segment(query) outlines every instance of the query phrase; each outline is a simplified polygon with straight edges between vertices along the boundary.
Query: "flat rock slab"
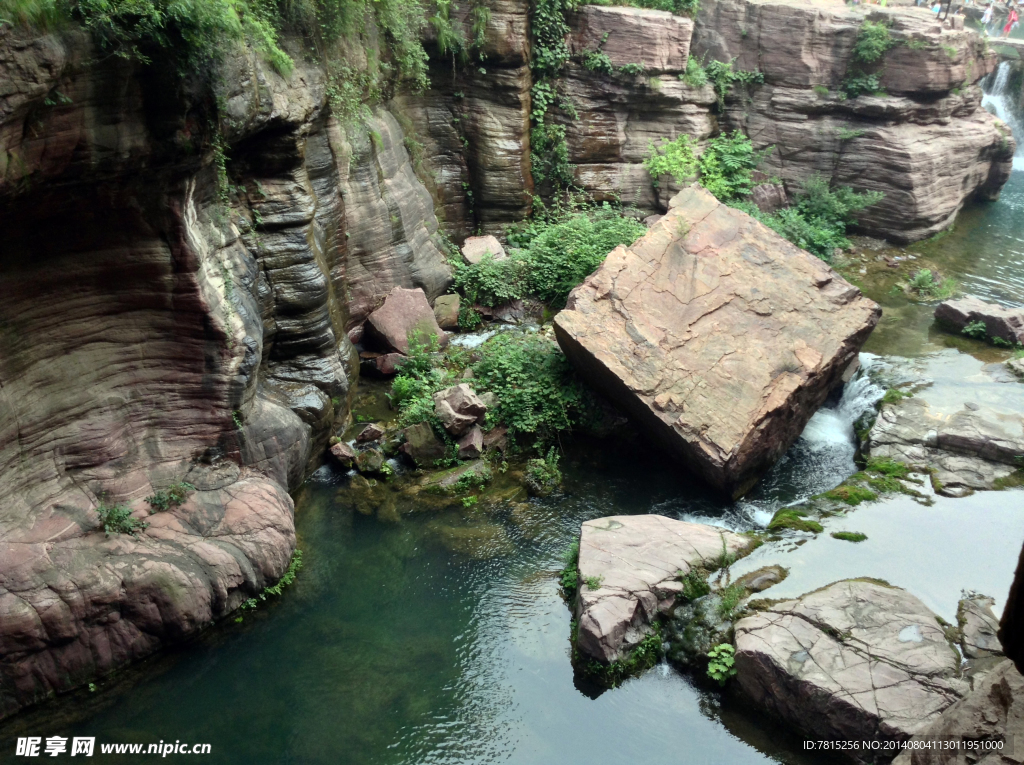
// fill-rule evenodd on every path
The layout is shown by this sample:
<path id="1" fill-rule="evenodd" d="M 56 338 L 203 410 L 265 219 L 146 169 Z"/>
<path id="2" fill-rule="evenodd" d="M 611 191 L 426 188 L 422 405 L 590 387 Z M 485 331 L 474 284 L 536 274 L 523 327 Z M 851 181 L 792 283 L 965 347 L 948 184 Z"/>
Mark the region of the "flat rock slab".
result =
<path id="1" fill-rule="evenodd" d="M 1020 465 L 1016 458 L 1024 452 L 1024 415 L 1011 415 L 983 404 L 966 401 L 961 409 L 950 414 L 944 411 L 932 412 L 930 404 L 924 397 L 915 395 L 892 404 L 884 404 L 870 434 L 869 448 L 873 456 L 890 458 L 931 469 L 940 493 L 956 496 L 975 490 L 992 489 L 998 480 L 1008 478 Z M 971 398 L 971 388 L 964 387 L 965 398 Z"/>
<path id="2" fill-rule="evenodd" d="M 434 313 L 422 289 L 406 289 L 396 286 L 386 298 L 384 304 L 370 315 L 366 323 L 366 336 L 383 350 L 394 351 L 403 354 L 409 354 L 409 337 L 419 337 L 419 342 L 426 342 L 428 337 L 432 335 L 437 341 L 440 348 L 448 344 L 448 336 L 438 325 Z"/>
<path id="3" fill-rule="evenodd" d="M 959 331 L 969 324 L 980 321 L 984 323 L 989 337 L 998 338 L 1013 345 L 1024 344 L 1024 308 L 1008 308 L 995 304 L 987 303 L 975 297 L 968 297 L 960 299 L 945 301 L 935 309 L 935 319 L 949 327 Z"/>
<path id="4" fill-rule="evenodd" d="M 956 677 L 960 658 L 948 641 L 935 616 L 920 600 L 903 590 L 866 580 L 845 580 L 794 600 L 781 602 L 736 624 L 736 679 L 742 692 L 757 706 L 795 726 L 809 738 L 858 740 L 871 739 L 905 740 L 935 720 L 967 691 L 967 683 Z"/>
<path id="5" fill-rule="evenodd" d="M 669 212 L 629 248 L 621 246 L 611 252 L 602 266 L 571 294 L 566 308 L 554 318 L 558 343 L 579 373 L 667 446 L 685 464 L 715 486 L 736 497 L 748 490 L 793 442 L 847 368 L 879 319 L 880 309 L 823 262 L 785 240 L 744 213 L 723 205 L 698 186 L 682 190 L 672 201 Z"/>
<path id="6" fill-rule="evenodd" d="M 738 554 L 750 545 L 749 538 L 714 527 L 680 521 L 656 515 L 606 517 L 584 522 L 581 531 L 579 563 L 579 593 L 576 607 L 579 624 L 577 645 L 582 653 L 604 662 L 612 662 L 637 645 L 651 630 L 650 623 L 657 613 L 671 607 L 683 586 L 678 577 L 703 564 L 712 569 L 712 562 L 725 553 Z M 587 580 L 600 582 L 596 589 L 586 585 Z"/>

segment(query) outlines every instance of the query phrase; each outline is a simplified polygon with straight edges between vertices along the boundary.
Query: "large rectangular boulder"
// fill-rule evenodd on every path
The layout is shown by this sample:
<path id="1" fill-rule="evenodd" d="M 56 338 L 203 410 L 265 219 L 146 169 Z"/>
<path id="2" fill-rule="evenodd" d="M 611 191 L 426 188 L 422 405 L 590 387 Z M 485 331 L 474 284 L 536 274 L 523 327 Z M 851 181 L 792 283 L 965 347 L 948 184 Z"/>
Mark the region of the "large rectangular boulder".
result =
<path id="1" fill-rule="evenodd" d="M 800 249 L 741 211 L 726 206 L 696 185 L 679 193 L 670 203 L 670 211 L 633 245 L 612 250 L 604 264 L 571 294 L 566 308 L 554 318 L 556 337 L 565 354 L 582 375 L 710 484 L 735 497 L 745 494 L 794 441 L 854 358 L 880 317 L 881 309 L 821 260 Z"/>

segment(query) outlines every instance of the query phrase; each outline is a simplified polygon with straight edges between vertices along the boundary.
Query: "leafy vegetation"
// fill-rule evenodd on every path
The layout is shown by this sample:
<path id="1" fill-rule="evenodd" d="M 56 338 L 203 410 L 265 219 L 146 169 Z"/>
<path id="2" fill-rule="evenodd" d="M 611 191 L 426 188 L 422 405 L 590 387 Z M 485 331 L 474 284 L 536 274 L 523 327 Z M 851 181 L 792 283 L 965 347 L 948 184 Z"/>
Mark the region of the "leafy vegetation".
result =
<path id="1" fill-rule="evenodd" d="M 303 564 L 301 549 L 296 549 L 291 557 L 288 568 L 276 584 L 265 588 L 258 596 L 246 600 L 238 608 L 243 611 L 255 609 L 260 603 L 268 600 L 269 596 L 280 596 L 284 588 L 293 584 Z M 239 622 L 243 619 L 239 617 L 235 622 Z"/>
<path id="2" fill-rule="evenodd" d="M 707 671 L 707 675 L 722 686 L 732 677 L 736 675 L 735 660 L 735 650 L 732 645 L 724 643 L 715 646 L 707 654 L 709 661 Z"/>
<path id="3" fill-rule="evenodd" d="M 532 46 L 531 53 L 531 68 L 535 79 L 531 91 L 533 107 L 531 113 L 531 163 L 534 182 L 539 186 L 550 185 L 557 189 L 570 188 L 573 184 L 573 169 L 569 161 L 564 126 L 547 123 L 548 108 L 557 101 L 557 94 L 553 83 L 570 57 L 570 51 L 566 41 L 570 30 L 565 18 L 565 14 L 576 9 L 578 0 L 535 0 L 531 17 Z"/>
<path id="4" fill-rule="evenodd" d="M 532 295 L 556 307 L 563 305 L 570 291 L 601 265 L 609 251 L 621 244 L 630 244 L 645 232 L 645 226 L 606 204 L 595 209 L 559 211 L 547 218 L 535 218 L 510 229 L 507 236 L 510 247 L 509 258 L 499 261 L 486 256 L 479 263 L 474 265 L 455 263 L 454 268 L 454 285 L 463 295 L 468 303 L 494 306 Z"/>
<path id="5" fill-rule="evenodd" d="M 896 388 L 891 388 L 886 391 L 881 400 L 881 404 L 895 404 L 904 399 L 912 396 L 912 393 L 905 392 Z"/>
<path id="6" fill-rule="evenodd" d="M 892 48 L 896 43 L 892 37 L 889 28 L 886 24 L 879 22 L 864 21 L 858 33 L 858 37 L 853 50 L 853 55 L 856 60 L 866 63 L 874 63 L 880 60 L 888 50 Z"/>
<path id="7" fill-rule="evenodd" d="M 733 61 L 725 62 L 713 60 L 704 65 L 706 79 L 711 82 L 718 97 L 718 106 L 719 110 L 723 109 L 726 98 L 735 84 L 764 84 L 764 75 L 759 71 L 733 70 Z"/>
<path id="8" fill-rule="evenodd" d="M 825 179 L 815 175 L 805 183 L 800 194 L 796 195 L 793 206 L 771 214 L 763 214 L 752 203 L 743 203 L 735 205 L 762 222 L 793 243 L 824 260 L 830 260 L 835 249 L 842 249 L 851 245 L 846 236 L 847 227 L 856 224 L 855 213 L 880 201 L 884 195 L 880 192 L 873 191 L 858 193 L 847 187 L 831 189 Z"/>
<path id="9" fill-rule="evenodd" d="M 562 474 L 558 466 L 559 456 L 555 448 L 551 447 L 544 457 L 531 459 L 527 463 L 525 474 L 526 485 L 530 493 L 535 496 L 545 497 L 557 490 L 562 481 Z"/>
<path id="10" fill-rule="evenodd" d="M 928 300 L 947 300 L 958 292 L 959 286 L 956 280 L 948 277 L 939 279 L 930 269 L 921 269 L 912 276 L 907 285 L 907 290 L 919 297 Z"/>
<path id="11" fill-rule="evenodd" d="M 148 527 L 149 523 L 140 520 L 132 516 L 131 508 L 121 505 L 107 505 L 104 500 L 96 510 L 102 527 L 107 536 L 114 533 L 136 536 L 138 532 Z"/>
<path id="12" fill-rule="evenodd" d="M 688 85 L 695 88 L 704 86 L 708 81 L 707 74 L 700 61 L 692 55 L 688 57 L 686 70 L 679 75 L 679 79 L 684 81 Z"/>
<path id="13" fill-rule="evenodd" d="M 664 140 L 658 145 L 649 142 L 649 151 L 643 163 L 647 169 L 655 189 L 659 186 L 661 177 L 668 174 L 678 183 L 684 183 L 697 177 L 699 167 L 692 140 L 686 135 L 681 135 L 672 141 Z"/>
<path id="14" fill-rule="evenodd" d="M 589 418 L 594 406 L 592 394 L 580 383 L 573 369 L 557 345 L 550 339 L 538 335 L 506 333 L 496 336 L 480 347 L 480 360 L 473 365 L 474 385 L 478 391 L 490 391 L 496 394 L 499 403 L 489 415 L 497 423 L 506 426 L 510 438 L 530 438 L 539 450 L 554 440 L 558 432 L 569 430 Z"/>
<path id="15" fill-rule="evenodd" d="M 876 95 L 882 95 L 881 81 L 879 75 L 875 73 L 861 73 L 850 74 L 842 83 L 841 88 L 844 94 L 848 98 L 855 98 L 863 94 Z"/>
<path id="16" fill-rule="evenodd" d="M 473 387 L 479 392 L 494 392 L 499 402 L 488 414 L 489 424 L 505 426 L 514 445 L 545 450 L 561 431 L 569 430 L 589 417 L 594 407 L 592 395 L 581 383 L 555 342 L 545 337 L 533 334 L 503 333 L 483 344 L 476 352 L 478 359 L 473 365 Z M 439 352 L 433 337 L 425 341 L 410 337 L 408 358 L 403 361 L 392 383 L 389 399 L 393 408 L 398 409 L 400 425 L 430 422 L 439 438 L 450 441 L 434 411 L 433 394 L 460 381 L 461 376 L 470 363 L 469 355 L 462 349 L 450 348 L 444 353 Z M 543 461 L 547 475 L 557 474 L 557 454 L 548 451 Z"/>
<path id="17" fill-rule="evenodd" d="M 564 592 L 568 598 L 573 598 L 578 587 L 578 563 L 580 548 L 580 542 L 577 538 L 563 554 L 563 567 L 559 573 L 560 582 Z"/>
<path id="18" fill-rule="evenodd" d="M 759 152 L 755 151 L 749 138 L 737 130 L 731 134 L 723 134 L 711 139 L 698 160 L 701 184 L 722 202 L 731 202 L 749 195 L 753 188 L 753 172 L 771 151 L 772 147 Z"/>
<path id="19" fill-rule="evenodd" d="M 682 601 L 692 601 L 704 596 L 710 592 L 710 586 L 707 580 L 707 575 L 702 571 L 698 569 L 692 569 L 684 575 L 680 571 L 679 578 L 683 585 L 681 596 Z"/>
<path id="20" fill-rule="evenodd" d="M 624 680 L 654 666 L 661 654 L 662 637 L 660 624 L 654 623 L 652 632 L 648 635 L 625 657 L 617 661 L 607 664 L 591 660 L 585 663 L 581 668 L 584 672 L 605 686 L 614 688 L 621 684 Z"/>
<path id="21" fill-rule="evenodd" d="M 961 333 L 966 336 L 976 339 L 985 340 L 988 336 L 987 326 L 984 321 L 977 320 L 968 323 L 962 328 Z"/>
<path id="22" fill-rule="evenodd" d="M 171 485 L 164 490 L 156 492 L 145 500 L 151 507 L 151 513 L 168 510 L 172 508 L 180 506 L 187 499 L 189 492 L 194 491 L 196 487 L 186 482 L 182 481 Z"/>

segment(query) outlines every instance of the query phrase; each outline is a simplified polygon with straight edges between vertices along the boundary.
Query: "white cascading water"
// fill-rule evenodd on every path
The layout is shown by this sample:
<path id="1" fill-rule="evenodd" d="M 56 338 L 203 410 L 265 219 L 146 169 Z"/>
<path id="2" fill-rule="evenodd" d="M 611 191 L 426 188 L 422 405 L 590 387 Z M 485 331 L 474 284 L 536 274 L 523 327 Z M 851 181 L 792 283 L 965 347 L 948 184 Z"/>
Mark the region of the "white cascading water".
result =
<path id="1" fill-rule="evenodd" d="M 861 365 L 854 378 L 844 386 L 840 401 L 834 406 L 821 407 L 811 418 L 800 437 L 765 481 L 789 484 L 798 494 L 798 501 L 831 488 L 856 471 L 856 442 L 855 425 L 860 418 L 874 410 L 886 391 L 871 379 L 871 372 L 879 357 L 864 352 L 860 356 Z M 777 502 L 755 501 L 743 503 L 742 512 L 758 525 L 765 526 L 779 506 Z"/>
<path id="2" fill-rule="evenodd" d="M 984 94 L 982 104 L 985 109 L 1003 121 L 1010 128 L 1017 143 L 1016 153 L 1014 157 L 1013 164 L 1015 170 L 1024 170 L 1024 126 L 1020 122 L 1017 111 L 1013 107 L 1013 102 L 1020 98 L 1021 94 L 1012 92 L 1010 85 L 1010 77 L 1012 70 L 1012 64 L 1008 61 L 1001 61 L 995 73 L 983 81 Z"/>

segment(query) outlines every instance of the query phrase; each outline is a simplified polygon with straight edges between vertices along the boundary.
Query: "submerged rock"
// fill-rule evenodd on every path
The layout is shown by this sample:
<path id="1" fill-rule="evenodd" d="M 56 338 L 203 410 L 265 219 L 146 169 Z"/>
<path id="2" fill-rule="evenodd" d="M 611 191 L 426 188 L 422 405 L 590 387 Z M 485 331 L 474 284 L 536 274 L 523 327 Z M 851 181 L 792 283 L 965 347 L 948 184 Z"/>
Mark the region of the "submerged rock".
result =
<path id="1" fill-rule="evenodd" d="M 422 289 L 406 289 L 396 286 L 389 294 L 381 307 L 371 313 L 366 323 L 366 336 L 382 348 L 408 355 L 410 334 L 424 343 L 431 334 L 442 348 L 448 344 L 448 336 L 438 325 L 433 312 Z"/>
<path id="2" fill-rule="evenodd" d="M 937 617 L 919 599 L 900 589 L 866 580 L 846 580 L 793 600 L 780 603 L 736 623 L 736 679 L 741 692 L 754 704 L 790 724 L 812 739 L 904 740 L 923 729 L 966 692 L 966 683 L 958 678 L 960 658 L 937 621 Z"/>
<path id="3" fill-rule="evenodd" d="M 460 466 L 439 472 L 429 474 L 422 479 L 420 485 L 424 490 L 441 494 L 452 494 L 461 493 L 485 484 L 492 478 L 492 473 L 487 463 L 482 460 L 478 460 Z"/>
<path id="4" fill-rule="evenodd" d="M 617 247 L 598 270 L 571 293 L 566 309 L 554 318 L 558 343 L 582 376 L 630 414 L 687 465 L 713 485 L 736 497 L 746 492 L 789 447 L 855 357 L 880 316 L 880 308 L 820 260 L 794 246 L 746 214 L 726 206 L 698 186 L 677 194 L 667 215 L 630 247 Z"/>
<path id="5" fill-rule="evenodd" d="M 1024 761 L 1024 679 L 1010 660 L 1005 660 L 992 670 L 966 697 L 951 706 L 925 728 L 917 732 L 916 738 L 923 742 L 948 741 L 957 745 L 941 749 L 933 746 L 906 750 L 893 761 L 893 765 L 1006 765 Z M 981 749 L 978 742 L 1000 742 L 1006 744 L 999 749 Z"/>
<path id="6" fill-rule="evenodd" d="M 1009 309 L 999 305 L 987 303 L 975 297 L 967 297 L 962 299 L 943 301 L 935 310 L 935 319 L 956 331 L 962 331 L 967 325 L 977 322 L 984 323 L 985 334 L 989 338 L 997 338 L 1011 345 L 1024 344 L 1024 309 Z"/>
<path id="7" fill-rule="evenodd" d="M 678 576 L 698 567 L 715 568 L 722 556 L 738 555 L 751 544 L 748 538 L 714 527 L 680 521 L 656 515 L 612 516 L 582 523 L 578 566 L 580 587 L 576 607 L 579 626 L 577 645 L 582 654 L 606 663 L 616 661 L 650 634 L 652 619 L 672 607 L 683 586 Z"/>

